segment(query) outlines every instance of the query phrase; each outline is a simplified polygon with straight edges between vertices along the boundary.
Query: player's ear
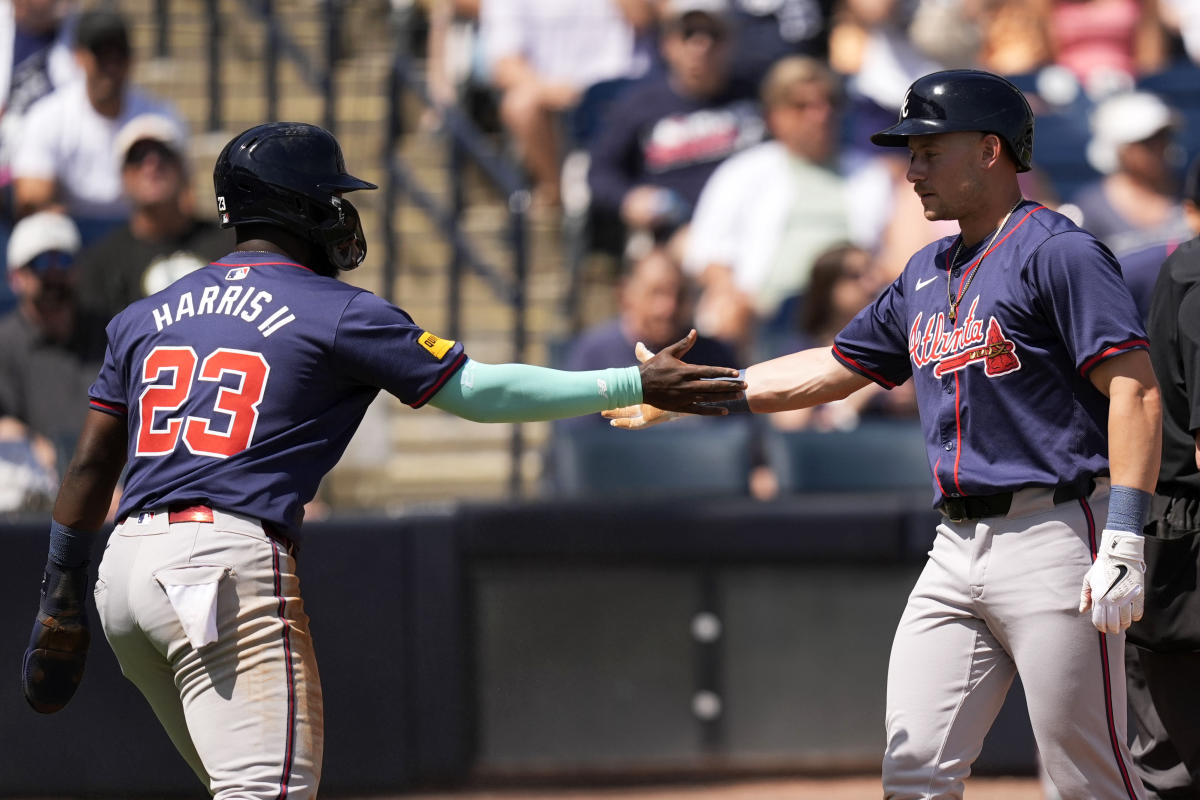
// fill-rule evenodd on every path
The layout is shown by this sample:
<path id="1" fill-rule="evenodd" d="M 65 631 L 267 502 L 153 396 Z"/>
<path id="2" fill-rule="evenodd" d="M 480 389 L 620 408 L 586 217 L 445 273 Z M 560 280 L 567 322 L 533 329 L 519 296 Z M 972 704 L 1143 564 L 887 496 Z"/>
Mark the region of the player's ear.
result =
<path id="1" fill-rule="evenodd" d="M 998 135 L 993 133 L 984 133 L 980 141 L 980 157 L 982 165 L 986 168 L 994 166 L 997 161 L 1004 157 L 1004 144 Z"/>

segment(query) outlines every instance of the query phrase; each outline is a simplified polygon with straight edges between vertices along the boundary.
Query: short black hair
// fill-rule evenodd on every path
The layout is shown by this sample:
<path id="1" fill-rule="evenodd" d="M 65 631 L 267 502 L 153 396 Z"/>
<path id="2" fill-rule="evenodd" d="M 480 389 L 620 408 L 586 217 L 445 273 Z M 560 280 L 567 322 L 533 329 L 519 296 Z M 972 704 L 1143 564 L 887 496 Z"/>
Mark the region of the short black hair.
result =
<path id="1" fill-rule="evenodd" d="M 75 30 L 74 41 L 76 48 L 89 50 L 96 53 L 106 50 L 114 50 L 129 56 L 131 50 L 127 25 L 123 16 L 116 11 L 105 9 L 95 9 L 83 12 L 79 15 Z"/>

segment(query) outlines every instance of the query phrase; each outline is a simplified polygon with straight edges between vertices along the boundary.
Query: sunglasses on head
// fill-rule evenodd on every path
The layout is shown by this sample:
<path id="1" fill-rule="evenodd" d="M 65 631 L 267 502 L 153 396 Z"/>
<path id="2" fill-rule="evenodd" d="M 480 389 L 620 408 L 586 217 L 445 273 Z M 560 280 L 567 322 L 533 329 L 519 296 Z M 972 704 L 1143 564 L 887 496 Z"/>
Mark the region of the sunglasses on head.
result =
<path id="1" fill-rule="evenodd" d="M 156 154 L 159 158 L 175 162 L 179 161 L 177 154 L 163 142 L 153 139 L 140 139 L 130 146 L 126 154 L 124 162 L 126 165 L 135 166 L 142 164 L 151 154 Z"/>

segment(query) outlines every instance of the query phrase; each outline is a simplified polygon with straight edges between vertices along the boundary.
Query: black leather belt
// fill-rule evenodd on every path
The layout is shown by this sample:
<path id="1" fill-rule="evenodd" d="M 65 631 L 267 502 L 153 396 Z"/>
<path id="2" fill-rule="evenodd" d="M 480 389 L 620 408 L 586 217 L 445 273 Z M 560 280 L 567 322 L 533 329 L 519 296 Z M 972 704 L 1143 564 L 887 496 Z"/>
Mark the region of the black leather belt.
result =
<path id="1" fill-rule="evenodd" d="M 936 508 L 950 520 L 954 522 L 1002 516 L 1007 514 L 1011 506 L 1014 493 L 1010 491 L 995 494 L 960 497 L 946 497 Z M 1053 501 L 1055 505 L 1085 497 L 1090 494 L 1095 482 L 1089 479 L 1083 486 L 1075 484 L 1058 486 L 1054 490 Z"/>
<path id="2" fill-rule="evenodd" d="M 938 510 L 949 519 L 954 522 L 962 522 L 966 520 L 1002 516 L 1006 515 L 1011 505 L 1013 495 L 1012 491 L 988 495 L 944 498 L 938 506 Z"/>

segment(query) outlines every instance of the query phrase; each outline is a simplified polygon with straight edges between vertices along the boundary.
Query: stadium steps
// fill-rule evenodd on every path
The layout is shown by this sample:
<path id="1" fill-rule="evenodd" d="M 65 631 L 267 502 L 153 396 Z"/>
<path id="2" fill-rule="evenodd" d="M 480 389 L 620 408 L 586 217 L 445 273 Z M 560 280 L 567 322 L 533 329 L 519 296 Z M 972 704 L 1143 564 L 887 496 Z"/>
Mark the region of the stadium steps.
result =
<path id="1" fill-rule="evenodd" d="M 474 424 L 433 409 L 413 411 L 385 394 L 373 406 L 341 464 L 325 481 L 323 497 L 337 509 L 396 509 L 445 501 L 498 499 L 508 496 L 511 426 Z M 149 91 L 172 101 L 191 126 L 193 178 L 198 209 L 205 214 L 212 197 L 211 166 L 221 147 L 233 134 L 263 120 L 267 108 L 263 75 L 264 26 L 231 0 L 221 0 L 224 40 L 221 48 L 222 130 L 207 131 L 207 24 L 202 0 L 171 0 L 170 57 L 154 58 L 154 0 L 120 0 L 119 6 L 130 21 L 135 54 L 134 80 Z M 387 108 L 385 93 L 392 45 L 385 1 L 350 4 L 343 25 L 342 55 L 335 68 L 337 130 L 352 172 L 382 185 L 380 159 Z M 395 268 L 395 301 L 428 329 L 447 336 L 448 245 L 420 210 L 402 201 L 391 220 L 401 249 Z M 549 344 L 567 334 L 567 322 L 560 312 L 566 281 L 559 230 L 554 221 L 532 220 L 528 230 L 527 343 L 523 361 L 548 364 Z M 462 286 L 461 338 L 472 357 L 489 362 L 512 361 L 511 337 L 512 311 L 483 280 L 471 275 Z M 503 275 L 512 276 L 505 200 L 468 166 L 465 185 L 466 208 L 460 226 L 481 257 Z M 445 142 L 440 133 L 422 122 L 421 109 L 409 98 L 403 111 L 407 129 L 399 148 L 400 155 L 422 184 L 444 203 L 447 191 Z M 348 281 L 380 293 L 383 286 L 380 192 L 354 196 L 372 251 L 363 267 L 347 276 Z M 324 113 L 321 99 L 287 60 L 279 64 L 279 117 L 319 121 Z M 294 40 L 319 62 L 323 40 L 318 4 L 299 0 L 277 0 L 276 7 Z M 520 472 L 527 496 L 536 490 L 548 424 L 522 425 L 526 449 Z M 602 317 L 612 308 L 603 295 L 588 307 Z"/>

